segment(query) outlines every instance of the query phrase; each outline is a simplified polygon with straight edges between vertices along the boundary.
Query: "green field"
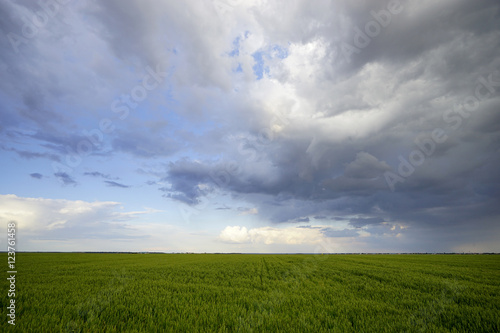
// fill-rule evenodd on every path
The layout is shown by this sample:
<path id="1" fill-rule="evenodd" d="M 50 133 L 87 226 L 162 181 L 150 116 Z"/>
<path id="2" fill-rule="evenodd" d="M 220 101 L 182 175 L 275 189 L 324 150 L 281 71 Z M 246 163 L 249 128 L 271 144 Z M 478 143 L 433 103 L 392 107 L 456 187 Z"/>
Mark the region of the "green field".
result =
<path id="1" fill-rule="evenodd" d="M 6 316 L 9 287 L 5 278 L 1 284 L 3 317 L 0 331 L 35 332 L 349 332 L 500 332 L 500 255 L 250 255 L 228 254 L 140 254 L 18 253 L 16 259 L 16 326 L 8 325 Z M 2 259 L 7 264 L 7 255 L 2 252 Z"/>

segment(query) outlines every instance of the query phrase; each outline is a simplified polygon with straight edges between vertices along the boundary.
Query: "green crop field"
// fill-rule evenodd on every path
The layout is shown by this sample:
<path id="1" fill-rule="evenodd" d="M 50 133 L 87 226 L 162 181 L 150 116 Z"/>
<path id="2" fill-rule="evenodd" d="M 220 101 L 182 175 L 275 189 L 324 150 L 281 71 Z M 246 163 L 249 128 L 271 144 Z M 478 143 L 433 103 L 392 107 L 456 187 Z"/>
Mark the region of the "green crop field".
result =
<path id="1" fill-rule="evenodd" d="M 18 253 L 16 259 L 16 326 L 8 325 L 6 316 L 9 286 L 6 279 L 2 279 L 2 295 L 0 299 L 4 313 L 0 331 L 37 332 L 500 332 L 500 255 L 251 255 L 229 254 L 107 254 L 75 253 Z M 4 252 L 1 259 L 7 262 L 7 256 Z"/>

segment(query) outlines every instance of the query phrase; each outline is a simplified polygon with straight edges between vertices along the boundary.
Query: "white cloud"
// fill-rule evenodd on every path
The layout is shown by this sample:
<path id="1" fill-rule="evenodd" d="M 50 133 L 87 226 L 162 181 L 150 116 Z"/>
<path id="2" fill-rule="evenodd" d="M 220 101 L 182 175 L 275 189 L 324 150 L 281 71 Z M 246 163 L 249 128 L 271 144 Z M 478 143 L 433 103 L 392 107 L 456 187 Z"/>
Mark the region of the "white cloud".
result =
<path id="1" fill-rule="evenodd" d="M 55 238 L 62 237 L 70 237 L 80 238 L 84 232 L 93 230 L 94 233 L 102 233 L 111 232 L 112 228 L 116 233 L 116 228 L 120 229 L 125 226 L 124 221 L 130 220 L 139 214 L 144 214 L 158 212 L 157 210 L 149 209 L 144 211 L 122 212 L 117 210 L 122 206 L 119 202 L 105 201 L 98 201 L 90 202 L 79 200 L 74 201 L 70 200 L 38 198 L 29 198 L 21 197 L 11 194 L 6 195 L 0 195 L 0 222 L 5 223 L 11 221 L 15 221 L 19 229 L 23 232 L 47 236 L 52 234 Z M 61 229 L 57 233 L 51 234 L 57 229 Z M 124 236 L 119 231 L 117 237 Z"/>
<path id="2" fill-rule="evenodd" d="M 224 242 L 235 243 L 254 243 L 270 245 L 271 244 L 317 244 L 324 238 L 323 234 L 318 229 L 298 228 L 294 227 L 288 228 L 280 228 L 266 227 L 247 229 L 246 227 L 236 226 L 228 226 L 219 234 L 219 239 Z"/>
<path id="3" fill-rule="evenodd" d="M 248 230 L 246 227 L 234 226 L 228 226 L 223 230 L 222 230 L 219 236 L 220 239 L 225 242 L 234 243 L 244 243 L 249 242 L 250 239 L 248 234 Z"/>

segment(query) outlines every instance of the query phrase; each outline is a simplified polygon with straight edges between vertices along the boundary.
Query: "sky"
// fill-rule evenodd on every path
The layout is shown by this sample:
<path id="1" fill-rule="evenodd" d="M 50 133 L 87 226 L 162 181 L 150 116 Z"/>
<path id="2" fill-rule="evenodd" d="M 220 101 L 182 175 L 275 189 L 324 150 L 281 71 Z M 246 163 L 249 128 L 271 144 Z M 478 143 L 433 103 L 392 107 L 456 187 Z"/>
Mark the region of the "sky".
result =
<path id="1" fill-rule="evenodd" d="M 289 253 L 396 252 L 500 252 L 500 3 L 496 1 L 381 1 L 232 0 L 184 1 L 132 0 L 90 1 L 53 0 L 41 1 L 0 1 L 0 221 L 6 234 L 0 238 L 0 248 L 7 248 L 7 224 L 15 220 L 17 251 L 127 251 Z"/>

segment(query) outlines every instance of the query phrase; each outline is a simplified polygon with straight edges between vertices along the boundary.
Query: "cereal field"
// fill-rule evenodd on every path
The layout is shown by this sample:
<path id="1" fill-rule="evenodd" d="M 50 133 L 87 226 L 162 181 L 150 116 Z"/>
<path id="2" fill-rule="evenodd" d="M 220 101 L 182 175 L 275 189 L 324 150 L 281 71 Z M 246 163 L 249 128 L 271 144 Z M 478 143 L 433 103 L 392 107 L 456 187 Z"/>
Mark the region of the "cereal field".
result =
<path id="1" fill-rule="evenodd" d="M 246 254 L 128 254 L 106 253 L 17 253 L 16 326 L 8 325 L 5 315 L 0 326 L 0 331 L 41 332 L 338 332 L 500 332 L 500 255 L 272 255 Z M 6 314 L 8 284 L 4 277 L 2 284 L 2 308 Z"/>

